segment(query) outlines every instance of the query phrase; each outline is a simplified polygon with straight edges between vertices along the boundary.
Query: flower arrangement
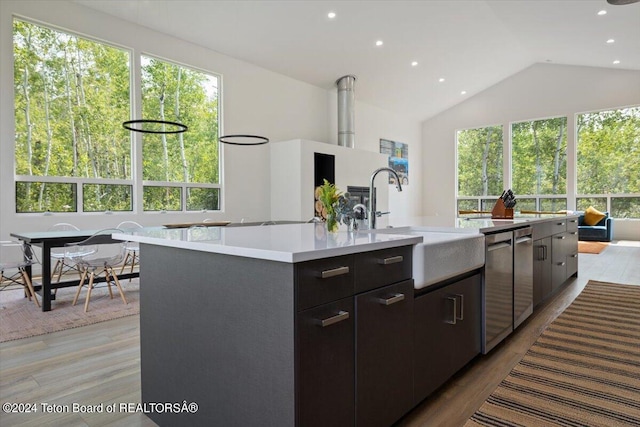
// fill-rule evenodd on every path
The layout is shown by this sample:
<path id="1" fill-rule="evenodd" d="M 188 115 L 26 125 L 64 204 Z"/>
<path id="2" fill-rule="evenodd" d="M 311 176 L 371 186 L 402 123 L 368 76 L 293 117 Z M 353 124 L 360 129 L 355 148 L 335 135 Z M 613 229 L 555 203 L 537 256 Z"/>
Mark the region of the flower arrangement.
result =
<path id="1" fill-rule="evenodd" d="M 330 232 L 338 232 L 339 223 L 349 224 L 351 220 L 349 201 L 349 194 L 340 192 L 335 185 L 324 179 L 323 184 L 315 189 L 315 195 L 316 202 L 315 207 L 317 213 L 327 224 L 327 230 Z"/>

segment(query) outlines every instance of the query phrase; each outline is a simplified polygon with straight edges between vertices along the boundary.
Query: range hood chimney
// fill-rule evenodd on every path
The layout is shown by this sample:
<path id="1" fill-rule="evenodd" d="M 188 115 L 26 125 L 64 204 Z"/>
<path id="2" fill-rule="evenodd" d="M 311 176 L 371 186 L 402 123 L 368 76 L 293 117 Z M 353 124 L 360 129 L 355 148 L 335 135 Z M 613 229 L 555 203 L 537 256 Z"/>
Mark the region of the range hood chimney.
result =
<path id="1" fill-rule="evenodd" d="M 356 77 L 352 75 L 345 75 L 336 81 L 338 89 L 338 145 L 350 148 L 354 148 L 355 138 L 355 96 L 354 89 Z"/>

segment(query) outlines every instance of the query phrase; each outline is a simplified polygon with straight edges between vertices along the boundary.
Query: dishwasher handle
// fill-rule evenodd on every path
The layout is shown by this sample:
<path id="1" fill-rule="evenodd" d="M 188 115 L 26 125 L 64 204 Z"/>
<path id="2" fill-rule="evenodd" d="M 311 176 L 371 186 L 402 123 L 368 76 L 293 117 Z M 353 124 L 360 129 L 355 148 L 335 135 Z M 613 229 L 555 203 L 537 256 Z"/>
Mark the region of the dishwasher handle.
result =
<path id="1" fill-rule="evenodd" d="M 487 251 L 492 251 L 504 248 L 510 248 L 511 246 L 511 241 L 507 242 L 499 242 L 492 244 L 487 245 Z"/>

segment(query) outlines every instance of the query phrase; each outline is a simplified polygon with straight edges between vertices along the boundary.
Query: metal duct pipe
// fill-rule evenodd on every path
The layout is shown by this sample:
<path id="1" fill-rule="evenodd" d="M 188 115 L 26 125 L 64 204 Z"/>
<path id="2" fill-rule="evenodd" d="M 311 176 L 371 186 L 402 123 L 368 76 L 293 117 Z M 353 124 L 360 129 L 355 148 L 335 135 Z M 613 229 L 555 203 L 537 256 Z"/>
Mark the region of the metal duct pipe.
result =
<path id="1" fill-rule="evenodd" d="M 355 142 L 355 94 L 354 89 L 356 77 L 352 75 L 346 75 L 336 81 L 338 89 L 338 145 L 351 148 L 354 148 Z"/>

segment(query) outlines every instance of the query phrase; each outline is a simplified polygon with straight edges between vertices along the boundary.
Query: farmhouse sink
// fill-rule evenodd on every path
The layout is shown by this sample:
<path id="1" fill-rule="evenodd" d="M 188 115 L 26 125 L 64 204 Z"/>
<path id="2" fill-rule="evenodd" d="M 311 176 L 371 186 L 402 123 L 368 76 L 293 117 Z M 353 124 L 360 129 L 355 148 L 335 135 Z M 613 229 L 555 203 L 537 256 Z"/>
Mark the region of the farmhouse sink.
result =
<path id="1" fill-rule="evenodd" d="M 485 261 L 485 248 L 484 233 L 472 233 L 434 232 L 421 230 L 418 228 L 404 227 L 402 228 L 380 229 L 375 230 L 376 233 L 394 233 L 406 235 L 418 235 L 423 237 L 422 243 L 414 245 L 413 256 L 413 276 L 415 289 L 420 289 L 482 267 Z"/>

